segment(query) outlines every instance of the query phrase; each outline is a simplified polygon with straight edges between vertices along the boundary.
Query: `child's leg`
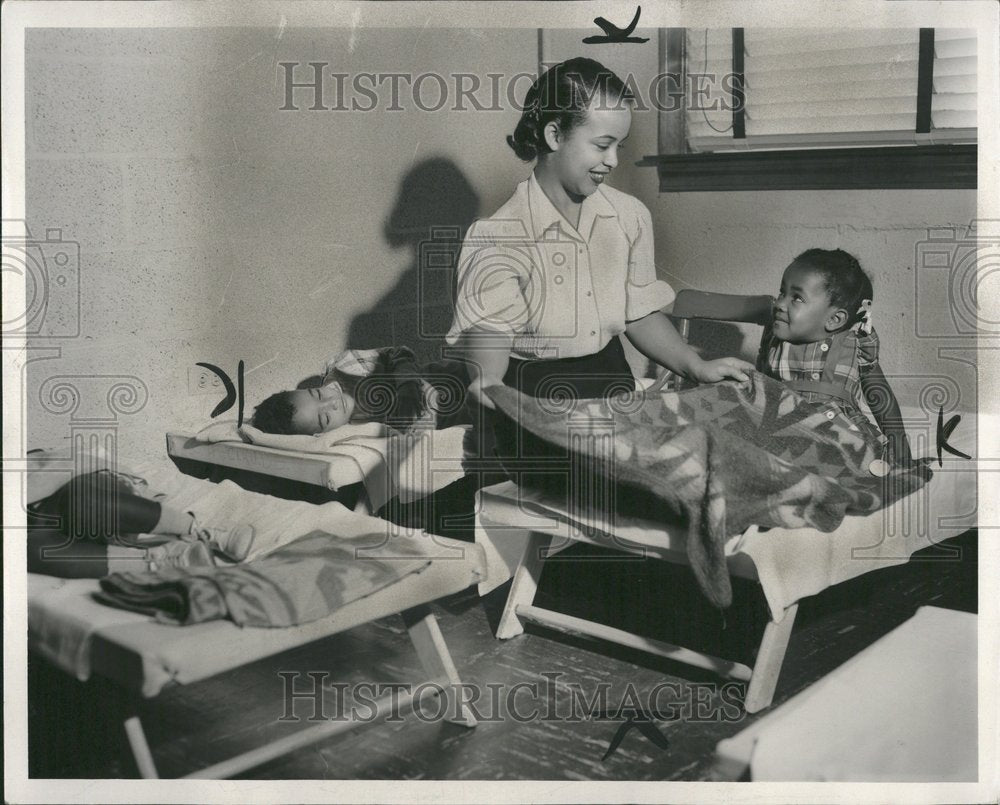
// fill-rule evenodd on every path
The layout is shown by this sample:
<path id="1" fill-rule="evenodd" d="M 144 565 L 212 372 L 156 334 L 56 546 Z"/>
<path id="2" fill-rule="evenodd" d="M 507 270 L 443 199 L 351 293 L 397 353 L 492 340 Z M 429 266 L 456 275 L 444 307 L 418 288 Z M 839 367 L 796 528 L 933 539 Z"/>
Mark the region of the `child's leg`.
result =
<path id="1" fill-rule="evenodd" d="M 64 534 L 52 530 L 29 531 L 27 542 L 28 571 L 63 578 L 102 578 L 114 572 L 140 572 L 155 571 L 166 567 L 197 568 L 211 567 L 215 564 L 209 547 L 202 541 L 186 542 L 171 540 L 164 544 L 147 548 L 131 547 L 78 539 L 68 543 Z"/>
<path id="2" fill-rule="evenodd" d="M 191 534 L 194 523 L 194 516 L 188 512 L 183 512 L 168 505 L 160 503 L 160 515 L 151 533 L 156 534 L 176 536 L 186 536 Z"/>
<path id="3" fill-rule="evenodd" d="M 59 517 L 58 525 L 54 524 L 64 535 L 79 539 L 103 542 L 114 542 L 121 533 L 152 533 L 160 519 L 162 507 L 159 502 L 132 494 L 129 485 L 108 472 L 95 472 L 76 477 L 47 499 L 37 504 L 36 514 Z"/>

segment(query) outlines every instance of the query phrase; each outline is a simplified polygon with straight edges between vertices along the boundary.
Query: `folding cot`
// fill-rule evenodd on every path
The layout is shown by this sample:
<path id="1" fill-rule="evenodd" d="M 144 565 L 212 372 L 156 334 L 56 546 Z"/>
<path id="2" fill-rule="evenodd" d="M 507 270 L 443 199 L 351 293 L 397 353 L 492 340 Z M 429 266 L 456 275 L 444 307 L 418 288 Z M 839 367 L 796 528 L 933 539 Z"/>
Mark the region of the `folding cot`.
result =
<path id="1" fill-rule="evenodd" d="M 755 525 L 730 539 L 725 549 L 730 574 L 760 582 L 772 616 L 764 632 L 752 667 L 535 606 L 533 602 L 546 557 L 573 542 L 586 542 L 687 565 L 684 529 L 620 513 L 611 528 L 602 514 L 572 511 L 541 494 L 508 482 L 482 489 L 478 495 L 476 539 L 484 548 L 490 568 L 489 579 L 479 586 L 483 594 L 514 577 L 496 636 L 502 640 L 522 634 L 524 621 L 621 644 L 716 672 L 722 676 L 746 682 L 745 711 L 752 713 L 770 706 L 800 599 L 867 572 L 907 561 L 915 551 L 975 527 L 977 463 L 947 456 L 928 485 L 886 509 L 863 517 L 847 517 L 839 528 L 828 535 L 809 528 L 758 530 Z M 683 319 L 682 334 L 687 336 L 687 319 L 700 318 L 762 323 L 769 313 L 770 299 L 681 291 L 671 315 Z M 929 455 L 934 448 L 935 413 L 904 407 L 902 412 L 916 456 Z M 950 440 L 953 446 L 975 456 L 975 415 L 963 418 L 969 425 Z"/>
<path id="2" fill-rule="evenodd" d="M 167 432 L 167 454 L 183 471 L 217 480 L 228 477 L 248 489 L 315 502 L 339 500 L 359 511 L 373 513 L 395 496 L 406 502 L 417 500 L 462 477 L 468 427 L 457 426 L 440 430 L 382 437 L 366 436 L 331 443 L 321 452 L 247 443 L 234 431 L 224 439 L 207 440 L 198 434 Z M 310 441 L 309 437 L 274 437 L 261 433 L 279 445 L 297 440 Z M 326 435 L 334 439 L 336 431 Z"/>
<path id="3" fill-rule="evenodd" d="M 430 561 L 427 566 L 363 598 L 350 602 L 325 618 L 290 628 L 241 628 L 229 621 L 213 621 L 181 627 L 156 622 L 147 616 L 106 606 L 93 598 L 99 583 L 91 579 L 63 579 L 29 573 L 28 583 L 29 649 L 82 681 L 96 674 L 120 685 L 131 707 L 124 725 L 138 769 L 143 777 L 156 777 L 156 767 L 139 718 L 140 701 L 157 696 L 167 686 L 192 683 L 298 646 L 319 640 L 373 620 L 401 613 L 428 680 L 441 688 L 445 697 L 460 680 L 428 602 L 459 591 L 485 578 L 485 565 L 481 549 L 473 545 L 417 533 L 395 539 L 410 539 Z M 250 509 L 266 504 L 278 507 L 273 519 L 282 520 L 282 507 L 311 507 L 300 515 L 347 539 L 384 530 L 386 521 L 349 511 L 336 502 L 319 506 L 276 500 L 226 484 L 224 505 L 239 508 L 242 499 Z M 315 742 L 359 726 L 355 721 L 326 721 L 187 775 L 194 777 L 228 777 Z M 447 703 L 446 717 L 468 727 L 476 723 L 461 701 L 453 699 Z M 388 714 L 393 703 L 399 708 L 410 706 L 412 698 L 396 692 L 394 703 L 387 697 L 377 701 L 377 719 Z M 224 486 L 185 477 L 181 483 L 202 496 L 208 487 Z M 425 692 L 435 692 L 434 685 L 413 686 Z"/>

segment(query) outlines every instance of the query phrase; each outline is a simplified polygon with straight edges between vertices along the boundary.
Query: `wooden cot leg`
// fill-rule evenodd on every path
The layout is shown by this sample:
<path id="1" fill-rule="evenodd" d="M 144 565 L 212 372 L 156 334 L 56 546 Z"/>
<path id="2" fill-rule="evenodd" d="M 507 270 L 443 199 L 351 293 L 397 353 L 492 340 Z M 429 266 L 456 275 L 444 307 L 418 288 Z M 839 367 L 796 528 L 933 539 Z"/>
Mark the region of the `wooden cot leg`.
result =
<path id="1" fill-rule="evenodd" d="M 435 617 L 427 605 L 422 605 L 402 613 L 409 635 L 419 658 L 430 679 L 451 684 L 443 695 L 448 699 L 453 697 L 455 701 L 445 700 L 445 711 L 448 715 L 445 720 L 471 728 L 476 726 L 477 722 L 470 708 L 467 707 L 461 681 Z"/>
<path id="2" fill-rule="evenodd" d="M 495 634 L 498 639 L 508 639 L 524 633 L 523 625 L 517 614 L 517 607 L 521 605 L 528 606 L 533 603 L 544 562 L 544 556 L 551 542 L 551 535 L 535 532 L 531 532 L 520 561 L 514 574 L 511 588 Z"/>
<path id="3" fill-rule="evenodd" d="M 744 704 L 746 713 L 753 713 L 766 708 L 771 704 L 799 604 L 795 603 L 786 608 L 783 619 L 779 622 L 771 621 L 766 625 L 748 686 Z"/>
<path id="4" fill-rule="evenodd" d="M 124 726 L 130 747 L 138 770 L 143 779 L 158 779 L 158 774 L 153 757 L 144 733 L 136 708 L 133 708 L 132 713 L 124 722 Z"/>

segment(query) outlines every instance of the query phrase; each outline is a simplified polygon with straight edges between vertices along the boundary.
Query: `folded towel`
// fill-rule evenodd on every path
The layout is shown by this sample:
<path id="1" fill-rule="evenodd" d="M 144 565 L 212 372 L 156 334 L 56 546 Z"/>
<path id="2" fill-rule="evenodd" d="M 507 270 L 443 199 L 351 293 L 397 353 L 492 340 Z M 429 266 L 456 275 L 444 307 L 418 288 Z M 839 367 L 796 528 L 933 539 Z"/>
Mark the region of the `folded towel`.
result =
<path id="1" fill-rule="evenodd" d="M 365 537 L 348 539 L 315 530 L 258 560 L 223 568 L 166 568 L 156 573 L 113 573 L 100 581 L 101 592 L 95 594 L 99 600 L 113 606 L 154 616 L 158 621 L 183 625 L 227 618 L 241 626 L 285 627 L 309 622 L 330 615 L 344 605 L 381 590 L 408 575 L 425 569 L 432 560 L 410 542 L 395 539 L 381 557 L 378 548 L 389 545 L 386 533 L 373 533 Z"/>

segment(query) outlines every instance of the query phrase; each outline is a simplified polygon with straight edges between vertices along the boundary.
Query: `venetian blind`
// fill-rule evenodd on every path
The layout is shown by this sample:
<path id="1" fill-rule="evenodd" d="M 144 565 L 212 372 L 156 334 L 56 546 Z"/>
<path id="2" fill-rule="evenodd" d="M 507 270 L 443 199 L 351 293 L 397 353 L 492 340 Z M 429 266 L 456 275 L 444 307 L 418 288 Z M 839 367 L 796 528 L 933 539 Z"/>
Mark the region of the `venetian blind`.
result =
<path id="1" fill-rule="evenodd" d="M 919 29 L 844 30 L 840 29 L 748 29 L 743 30 L 745 114 L 745 139 L 734 138 L 732 109 L 733 29 L 687 29 L 686 65 L 690 98 L 699 86 L 702 92 L 686 112 L 689 147 L 695 151 L 720 151 L 976 142 L 976 31 L 937 29 L 934 33 L 933 74 L 930 133 L 916 133 L 920 44 Z"/>

